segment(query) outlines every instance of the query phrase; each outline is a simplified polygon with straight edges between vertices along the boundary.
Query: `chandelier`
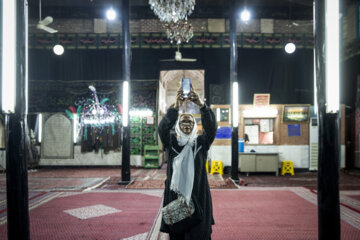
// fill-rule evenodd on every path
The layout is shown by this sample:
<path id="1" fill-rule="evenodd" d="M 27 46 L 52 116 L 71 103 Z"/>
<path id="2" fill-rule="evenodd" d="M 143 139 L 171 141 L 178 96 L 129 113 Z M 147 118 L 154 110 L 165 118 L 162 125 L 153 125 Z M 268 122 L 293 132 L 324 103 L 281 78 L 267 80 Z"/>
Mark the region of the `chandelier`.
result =
<path id="1" fill-rule="evenodd" d="M 195 4 L 195 0 L 149 0 L 149 5 L 150 3 L 151 8 L 161 21 L 170 23 L 171 22 L 175 22 L 175 23 L 180 20 L 187 20 L 187 16 L 191 14 L 194 9 Z"/>
<path id="2" fill-rule="evenodd" d="M 81 114 L 81 125 L 90 125 L 99 126 L 112 125 L 121 120 L 120 114 L 117 111 L 114 106 L 107 105 L 106 102 L 110 99 L 105 98 L 100 101 L 99 100 L 94 86 L 90 85 L 89 88 L 92 91 L 93 99 L 88 99 L 87 103 L 89 103 L 82 106 L 83 110 Z"/>
<path id="3" fill-rule="evenodd" d="M 167 36 L 171 43 L 175 41 L 178 45 L 185 42 L 188 43 L 189 41 L 193 36 L 193 28 L 191 24 L 186 20 L 180 20 L 176 22 L 165 23 L 164 26 L 165 30 L 166 29 Z"/>

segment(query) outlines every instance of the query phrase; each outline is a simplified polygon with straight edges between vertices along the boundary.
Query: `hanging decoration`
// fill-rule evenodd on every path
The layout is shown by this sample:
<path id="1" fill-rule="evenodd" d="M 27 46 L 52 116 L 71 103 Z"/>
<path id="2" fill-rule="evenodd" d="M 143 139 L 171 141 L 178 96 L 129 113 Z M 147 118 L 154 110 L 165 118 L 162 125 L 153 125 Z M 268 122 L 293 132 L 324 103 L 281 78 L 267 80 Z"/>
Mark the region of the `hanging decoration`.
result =
<path id="1" fill-rule="evenodd" d="M 106 104 L 109 98 L 105 98 L 100 101 L 99 100 L 96 92 L 96 88 L 90 84 L 89 88 L 92 92 L 92 99 L 87 99 L 87 105 L 83 106 L 80 119 L 81 126 L 88 125 L 93 125 L 97 126 L 108 125 L 116 123 L 121 121 L 121 117 L 119 113 L 114 106 L 109 106 L 111 105 Z"/>
<path id="2" fill-rule="evenodd" d="M 195 4 L 195 0 L 149 0 L 149 5 L 150 3 L 151 8 L 158 17 L 159 17 L 160 21 L 169 23 L 171 22 L 175 22 L 175 23 L 180 20 L 187 20 L 187 17 L 193 12 Z"/>
<path id="3" fill-rule="evenodd" d="M 121 144 L 120 135 L 121 117 L 122 111 L 122 107 L 119 103 L 116 107 L 108 104 L 109 98 L 104 98 L 100 101 L 98 97 L 94 86 L 89 86 L 89 88 L 92 92 L 92 98 L 88 99 L 83 105 L 79 105 L 76 110 L 72 105 L 65 110 L 69 117 L 74 120 L 74 135 L 76 140 L 80 132 L 82 132 L 81 143 L 81 152 L 87 152 L 95 149 L 96 153 L 100 149 L 104 149 L 106 154 L 109 150 L 118 150 Z"/>
<path id="4" fill-rule="evenodd" d="M 175 42 L 178 45 L 182 43 L 188 43 L 189 41 L 193 36 L 193 28 L 191 24 L 186 20 L 180 20 L 176 22 L 165 23 L 164 26 L 165 30 L 166 29 L 167 36 L 171 43 Z"/>

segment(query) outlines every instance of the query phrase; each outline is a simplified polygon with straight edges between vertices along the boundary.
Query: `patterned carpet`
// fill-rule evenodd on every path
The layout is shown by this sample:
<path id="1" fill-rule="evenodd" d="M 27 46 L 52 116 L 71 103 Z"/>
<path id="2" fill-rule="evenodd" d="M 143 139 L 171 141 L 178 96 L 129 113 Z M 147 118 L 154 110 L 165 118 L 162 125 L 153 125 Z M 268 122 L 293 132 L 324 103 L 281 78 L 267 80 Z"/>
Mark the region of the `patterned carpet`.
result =
<path id="1" fill-rule="evenodd" d="M 159 233 L 161 199 L 166 172 L 162 169 L 131 169 L 131 176 L 132 182 L 127 186 L 117 184 L 121 179 L 121 168 L 108 169 L 83 169 L 41 170 L 29 173 L 29 196 L 31 239 L 77 239 L 156 240 L 160 239 L 168 240 L 168 235 Z M 294 176 L 279 176 L 257 175 L 241 176 L 247 186 L 239 187 L 225 176 L 216 174 L 208 175 L 213 200 L 215 223 L 212 236 L 213 240 L 240 240 L 252 239 L 267 240 L 290 239 L 317 239 L 317 210 L 316 173 L 299 173 Z M 340 186 L 341 236 L 343 240 L 355 240 L 360 239 L 360 186 L 359 175 L 355 176 L 340 174 Z M 5 178 L 4 174 L 0 174 L 0 239 L 7 239 Z"/>
<path id="2" fill-rule="evenodd" d="M 302 188 L 267 189 L 261 188 L 259 189 L 249 189 L 237 191 L 213 191 L 213 198 L 215 214 L 215 223 L 213 238 L 227 240 L 236 239 L 240 239 L 244 240 L 249 239 L 295 239 L 317 239 L 317 213 L 316 202 L 312 201 L 316 199 L 316 195 L 306 189 Z M 360 225 L 355 229 L 356 222 L 344 215 L 347 210 L 342 209 L 341 234 L 343 240 L 350 240 L 360 239 Z M 235 226 L 227 223 L 236 222 Z M 234 214 L 234 208 L 236 213 Z"/>
<path id="3" fill-rule="evenodd" d="M 29 193 L 31 230 L 31 239 L 62 239 L 143 240 L 168 240 L 168 235 L 159 233 L 159 226 L 161 218 L 159 212 L 163 190 L 145 190 L 123 189 L 121 190 L 91 190 L 87 192 L 33 192 Z M 302 187 L 242 187 L 238 189 L 211 189 L 213 203 L 215 223 L 213 230 L 212 239 L 217 240 L 269 240 L 288 239 L 293 240 L 302 239 L 317 240 L 317 199 L 316 192 Z M 341 191 L 341 240 L 355 240 L 360 239 L 360 191 Z M 0 239 L 6 239 L 6 218 L 4 221 L 4 209 L 7 214 L 2 193 L 1 198 L 2 223 L 0 225 Z"/>
<path id="4" fill-rule="evenodd" d="M 297 172 L 294 177 L 289 175 L 281 176 L 273 176 L 273 174 L 265 174 L 251 173 L 250 176 L 246 176 L 246 174 L 242 174 L 238 177 L 241 177 L 245 182 L 246 186 L 255 187 L 265 187 L 282 186 L 287 187 L 291 186 L 296 187 L 300 186 L 315 190 L 317 189 L 317 172 Z M 355 174 L 350 174 L 339 171 L 339 190 L 360 190 L 360 174 L 354 171 Z"/>
<path id="5" fill-rule="evenodd" d="M 152 170 L 138 170 L 135 174 L 131 176 L 132 180 L 129 185 L 126 186 L 126 189 L 164 189 L 164 184 L 166 177 L 166 169 L 154 169 Z M 210 188 L 215 189 L 237 189 L 236 185 L 228 178 L 224 179 L 222 175 L 216 174 L 208 174 L 208 179 Z M 121 184 L 119 187 L 118 183 L 122 179 L 119 177 L 112 177 L 97 187 L 97 189 L 101 189 L 114 190 L 121 188 Z"/>
<path id="6" fill-rule="evenodd" d="M 136 239 L 145 239 L 151 227 L 156 216 L 161 203 L 162 191 L 131 191 L 127 190 L 126 192 L 76 192 L 62 193 L 52 200 L 42 204 L 30 211 L 30 237 L 35 240 L 46 239 L 58 240 L 69 239 L 98 239 L 105 240 Z M 6 239 L 6 223 L 0 226 L 0 239 Z"/>
<path id="7" fill-rule="evenodd" d="M 108 178 L 92 177 L 84 178 L 78 177 L 80 178 L 70 177 L 36 177 L 28 176 L 28 187 L 29 191 L 82 191 L 100 183 Z M 0 176 L 0 193 L 4 193 L 6 190 L 6 178 L 4 173 L 3 176 Z"/>
<path id="8" fill-rule="evenodd" d="M 317 231 L 318 231 L 316 199 L 316 195 L 308 189 L 300 187 L 275 187 L 271 188 L 253 187 L 244 187 L 237 190 L 225 190 L 215 189 L 211 191 L 213 202 L 215 224 L 213 227 L 212 239 L 217 240 L 277 240 L 281 239 L 292 240 L 299 240 L 301 239 L 314 240 L 318 239 Z M 360 239 L 360 214 L 341 205 L 341 240 L 355 240 Z M 158 233 L 158 240 L 169 240 L 168 235 L 163 233 Z M 360 192 L 354 193 L 353 194 L 360 194 Z"/>
<path id="9" fill-rule="evenodd" d="M 63 193 L 57 192 L 29 192 L 29 208 L 30 212 L 34 209 L 54 199 Z M 6 194 L 1 192 L 0 197 L 0 239 L 7 239 L 7 224 L 6 226 L 7 218 L 6 195 Z"/>

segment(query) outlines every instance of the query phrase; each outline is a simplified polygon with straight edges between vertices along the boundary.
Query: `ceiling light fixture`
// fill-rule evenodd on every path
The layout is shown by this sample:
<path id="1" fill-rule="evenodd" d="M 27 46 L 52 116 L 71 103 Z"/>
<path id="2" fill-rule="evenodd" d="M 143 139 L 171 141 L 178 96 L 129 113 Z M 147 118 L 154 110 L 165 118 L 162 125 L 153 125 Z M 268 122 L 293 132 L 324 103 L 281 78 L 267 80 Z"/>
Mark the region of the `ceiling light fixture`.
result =
<path id="1" fill-rule="evenodd" d="M 62 55 L 64 52 L 64 47 L 61 45 L 58 44 L 53 47 L 53 52 L 57 55 Z"/>
<path id="2" fill-rule="evenodd" d="M 116 19 L 116 14 L 117 16 L 115 9 L 114 11 L 113 7 L 109 8 L 106 12 L 106 15 L 107 19 L 111 21 Z"/>
<path id="3" fill-rule="evenodd" d="M 149 0 L 149 5 L 150 3 L 151 8 L 161 21 L 170 23 L 171 22 L 175 22 L 175 23 L 180 20 L 187 20 L 187 17 L 191 14 L 194 9 L 195 4 L 195 0 L 173 0 L 169 1 L 161 0 Z"/>
<path id="4" fill-rule="evenodd" d="M 171 43 L 175 41 L 178 45 L 182 43 L 188 43 L 189 41 L 193 36 L 193 28 L 191 24 L 186 20 L 180 20 L 176 22 L 166 23 L 165 22 L 164 27 L 166 30 L 167 36 Z"/>
<path id="5" fill-rule="evenodd" d="M 285 45 L 285 47 L 284 48 L 286 53 L 290 54 L 294 53 L 296 49 L 296 45 L 292 42 L 289 40 Z M 294 25 L 291 22 L 291 2 L 289 2 L 289 20 L 287 26 L 287 30 L 289 35 L 289 29 Z M 294 26 L 296 26 L 295 24 Z"/>
<path id="6" fill-rule="evenodd" d="M 249 10 L 247 8 L 247 0 L 245 0 L 244 3 L 244 8 L 241 12 L 240 15 L 240 19 L 245 22 L 248 22 L 251 18 L 251 14 Z"/>
<path id="7" fill-rule="evenodd" d="M 248 11 L 246 7 L 245 8 L 241 13 L 240 16 L 242 21 L 246 21 L 245 22 L 249 21 L 251 17 L 251 13 Z"/>
<path id="8" fill-rule="evenodd" d="M 285 45 L 285 49 L 286 53 L 290 54 L 294 53 L 296 49 L 296 45 L 294 43 L 290 42 L 289 42 Z"/>

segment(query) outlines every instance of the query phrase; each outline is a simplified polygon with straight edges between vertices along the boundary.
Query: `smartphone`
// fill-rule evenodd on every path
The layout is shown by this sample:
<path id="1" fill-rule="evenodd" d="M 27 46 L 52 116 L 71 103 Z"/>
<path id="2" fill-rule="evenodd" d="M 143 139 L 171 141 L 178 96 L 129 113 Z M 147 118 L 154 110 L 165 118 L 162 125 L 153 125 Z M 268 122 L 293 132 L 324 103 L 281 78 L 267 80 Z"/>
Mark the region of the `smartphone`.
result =
<path id="1" fill-rule="evenodd" d="M 182 78 L 182 82 L 181 87 L 183 92 L 183 96 L 184 98 L 188 98 L 189 94 L 191 90 L 191 82 L 190 78 Z"/>

